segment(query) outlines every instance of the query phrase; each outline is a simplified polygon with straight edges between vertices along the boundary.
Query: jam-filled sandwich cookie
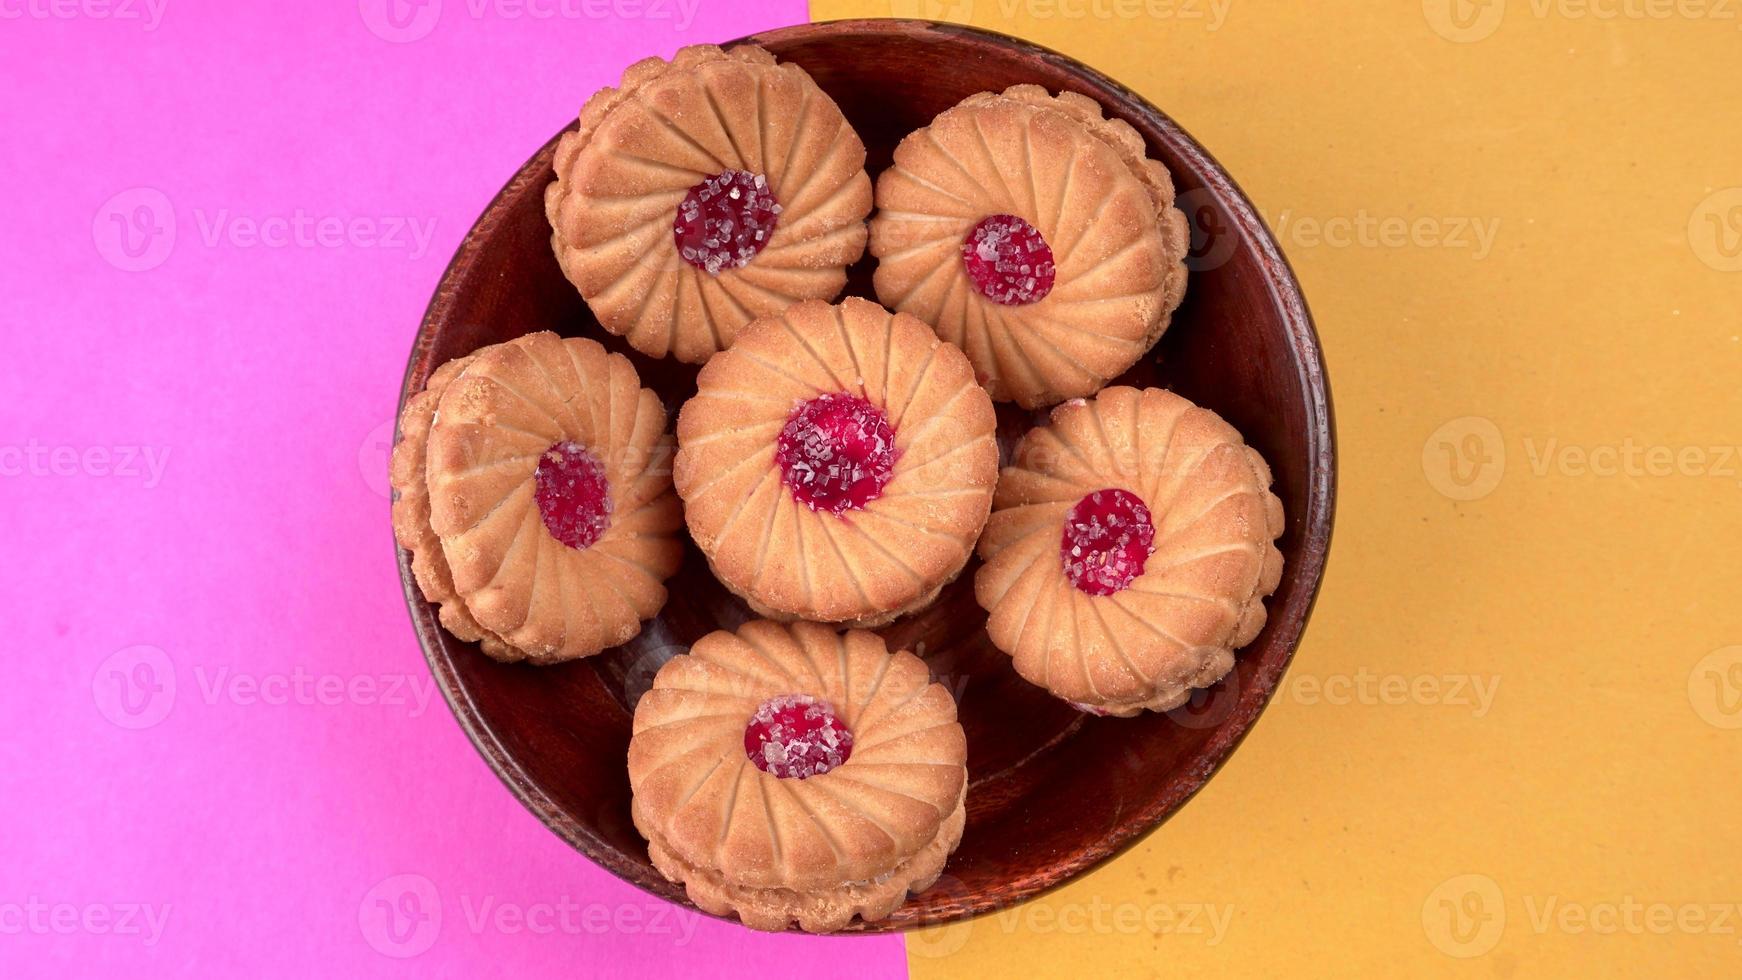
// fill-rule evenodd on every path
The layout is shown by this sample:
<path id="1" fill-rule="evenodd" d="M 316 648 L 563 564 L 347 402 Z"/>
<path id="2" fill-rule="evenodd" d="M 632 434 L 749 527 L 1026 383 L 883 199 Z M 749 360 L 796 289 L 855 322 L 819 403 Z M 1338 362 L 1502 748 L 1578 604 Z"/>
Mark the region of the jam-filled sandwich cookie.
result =
<path id="1" fill-rule="evenodd" d="M 674 479 L 692 536 L 721 582 L 767 617 L 877 625 L 926 606 L 964 567 L 989 511 L 998 466 L 994 408 L 963 354 L 913 317 L 891 313 L 865 300 L 850 298 L 836 306 L 813 300 L 755 322 L 699 372 L 697 392 L 679 413 Z"/>
<path id="2" fill-rule="evenodd" d="M 560 266 L 607 330 L 624 336 L 640 352 L 699 364 L 727 345 L 747 322 L 802 299 L 833 299 L 845 285 L 845 268 L 862 256 L 872 198 L 863 144 L 837 107 L 804 70 L 750 44 L 727 50 L 704 44 L 680 49 L 670 62 L 650 57 L 627 68 L 620 88 L 605 88 L 591 97 L 580 112 L 579 128 L 560 139 L 555 155 L 556 181 L 546 190 L 546 209 Z"/>
<path id="3" fill-rule="evenodd" d="M 650 858 L 666 878 L 684 884 L 691 900 L 712 915 L 736 913 L 745 926 L 780 931 L 794 921 L 811 933 L 839 930 L 857 916 L 868 922 L 887 917 L 908 895 L 929 888 L 960 841 L 965 821 L 965 739 L 949 691 L 932 681 L 924 662 L 904 650 L 891 654 L 881 639 L 862 630 L 840 634 L 819 624 L 752 621 L 735 632 L 715 631 L 663 666 L 636 707 L 628 756 L 634 824 L 649 841 Z"/>
<path id="4" fill-rule="evenodd" d="M 593 342 L 541 332 L 485 348 L 435 371 L 425 392 L 407 402 L 393 464 L 396 534 L 413 555 L 413 570 L 426 599 L 441 604 L 441 621 L 456 637 L 481 640 L 484 652 L 497 659 L 554 662 L 587 656 L 629 640 L 666 602 L 665 582 L 681 561 L 680 508 L 666 472 L 672 448 L 664 410 L 655 394 L 642 388 L 630 362 Z"/>
<path id="5" fill-rule="evenodd" d="M 1142 138 L 1126 122 L 1104 118 L 1096 102 L 1072 92 L 1052 96 L 1036 85 L 1016 85 L 1002 92 L 974 94 L 904 139 L 894 151 L 894 165 L 878 177 L 869 248 L 879 261 L 873 278 L 877 296 L 890 308 L 914 314 L 965 350 L 994 398 L 1033 408 L 1092 394 L 1134 364 L 1159 338 L 1184 295 L 1189 237 L 1185 218 L 1174 206 L 1174 186 L 1163 165 L 1146 157 Z"/>
<path id="6" fill-rule="evenodd" d="M 424 390 L 408 398 L 399 421 L 400 436 L 390 458 L 390 483 L 394 491 L 392 519 L 396 541 L 410 553 L 413 576 L 426 600 L 437 605 L 439 621 L 448 631 L 464 641 L 479 642 L 488 655 L 503 660 L 519 659 L 519 654 L 473 618 L 453 585 L 452 574 L 430 521 L 430 504 L 426 472 L 427 449 L 431 425 L 442 393 L 471 361 L 470 355 L 446 362 L 433 371 Z"/>
<path id="7" fill-rule="evenodd" d="M 976 574 L 976 597 L 989 614 L 987 632 L 1023 677 L 1090 713 L 1129 716 L 1142 710 L 1169 711 L 1226 674 L 1234 664 L 1233 651 L 1254 639 L 1266 621 L 1265 601 L 1281 580 L 1282 556 L 1273 543 L 1285 526 L 1266 462 L 1221 417 L 1165 390 L 1116 386 L 1089 401 L 1076 400 L 1054 409 L 1050 423 L 1026 434 L 1001 475 L 993 512 L 978 548 L 985 563 Z"/>

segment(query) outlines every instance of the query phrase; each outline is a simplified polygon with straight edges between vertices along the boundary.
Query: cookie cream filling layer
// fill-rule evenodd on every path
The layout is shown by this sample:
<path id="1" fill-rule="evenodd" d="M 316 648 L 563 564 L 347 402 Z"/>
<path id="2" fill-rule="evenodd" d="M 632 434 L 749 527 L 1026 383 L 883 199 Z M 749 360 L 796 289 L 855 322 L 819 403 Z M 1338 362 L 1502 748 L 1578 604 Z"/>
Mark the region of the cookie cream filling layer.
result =
<path id="1" fill-rule="evenodd" d="M 758 888 L 732 884 L 715 870 L 698 867 L 675 854 L 635 807 L 635 825 L 649 841 L 649 854 L 657 869 L 670 880 L 683 883 L 690 900 L 711 915 L 737 914 L 744 925 L 761 930 L 784 930 L 795 922 L 808 932 L 833 932 L 845 927 L 856 916 L 867 922 L 886 918 L 913 893 L 921 892 L 936 882 L 950 854 L 959 846 L 965 823 L 965 786 L 954 810 L 944 819 L 936 836 L 915 854 L 872 880 L 840 883 L 836 888 L 802 891 L 784 888 Z"/>

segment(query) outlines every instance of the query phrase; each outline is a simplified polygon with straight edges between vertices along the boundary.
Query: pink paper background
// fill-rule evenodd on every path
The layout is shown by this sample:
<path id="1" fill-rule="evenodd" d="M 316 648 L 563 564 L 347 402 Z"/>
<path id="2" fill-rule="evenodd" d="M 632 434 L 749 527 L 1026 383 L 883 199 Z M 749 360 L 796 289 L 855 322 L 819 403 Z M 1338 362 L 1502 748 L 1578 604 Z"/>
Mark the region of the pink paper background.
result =
<path id="1" fill-rule="evenodd" d="M 490 774 L 434 692 L 402 606 L 387 521 L 386 456 L 402 367 L 420 315 L 448 257 L 476 215 L 522 160 L 633 58 L 807 19 L 804 3 L 702 1 L 686 31 L 681 0 L 660 20 L 638 1 L 566 0 L 576 17 L 513 17 L 518 1 L 428 0 L 388 21 L 383 0 L 294 4 L 145 0 L 15 0 L 0 23 L 5 191 L 0 419 L 1 582 L 12 673 L 0 688 L 0 976 L 316 976 L 364 974 L 575 976 L 904 976 L 902 940 L 765 937 L 670 908 L 596 869 L 541 826 Z"/>

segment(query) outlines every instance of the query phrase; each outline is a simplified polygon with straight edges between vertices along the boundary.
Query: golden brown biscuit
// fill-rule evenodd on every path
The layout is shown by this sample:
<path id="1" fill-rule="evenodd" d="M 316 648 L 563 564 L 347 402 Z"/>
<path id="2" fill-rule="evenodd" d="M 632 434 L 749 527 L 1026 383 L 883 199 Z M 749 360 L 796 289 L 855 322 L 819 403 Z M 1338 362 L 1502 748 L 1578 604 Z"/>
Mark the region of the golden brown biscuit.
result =
<path id="1" fill-rule="evenodd" d="M 765 617 L 876 625 L 925 606 L 961 571 L 987 516 L 997 472 L 994 409 L 960 350 L 939 340 L 925 324 L 854 297 L 836 306 L 812 300 L 755 322 L 699 373 L 697 394 L 680 411 L 674 478 L 690 531 L 720 581 Z"/>
<path id="2" fill-rule="evenodd" d="M 1189 236 L 1184 216 L 1174 206 L 1174 186 L 1163 165 L 1147 158 L 1141 136 L 1122 120 L 1103 118 L 1098 104 L 1076 93 L 1049 94 L 1037 85 L 1017 85 L 1000 94 L 982 93 L 969 97 L 902 141 L 876 185 L 877 213 L 871 223 L 870 250 L 879 260 L 873 283 L 883 304 L 935 325 L 940 336 L 963 348 L 993 397 L 1033 408 L 1092 394 L 1136 363 L 1161 335 L 1184 294 Z"/>
<path id="3" fill-rule="evenodd" d="M 735 632 L 715 631 L 663 666 L 636 708 L 628 757 L 633 817 L 660 872 L 684 885 L 692 901 L 712 915 L 736 913 L 746 926 L 782 930 L 794 921 L 810 932 L 838 931 L 856 915 L 869 922 L 885 917 L 909 895 L 932 885 L 960 840 L 965 818 L 965 740 L 949 691 L 932 681 L 925 664 L 906 650 L 890 654 L 881 638 L 862 630 L 840 634 L 820 624 L 753 621 Z"/>
<path id="4" fill-rule="evenodd" d="M 452 577 L 438 539 L 430 525 L 426 470 L 428 435 L 439 398 L 450 382 L 462 372 L 472 359 L 468 356 L 454 359 L 434 369 L 423 390 L 407 400 L 399 421 L 400 438 L 393 450 L 390 462 L 390 483 L 394 491 L 392 519 L 396 541 L 411 554 L 413 576 L 426 600 L 438 605 L 438 619 L 448 631 L 464 641 L 479 642 L 486 653 L 498 659 L 518 659 L 503 640 L 476 623 L 454 589 Z"/>
<path id="5" fill-rule="evenodd" d="M 619 88 L 604 88 L 585 103 L 577 130 L 562 137 L 555 155 L 556 180 L 546 191 L 546 208 L 560 265 L 605 327 L 645 353 L 699 364 L 729 344 L 746 322 L 803 299 L 833 299 L 845 285 L 845 268 L 862 256 L 872 198 L 863 144 L 832 101 L 802 69 L 749 44 L 729 50 L 703 45 L 681 48 L 670 62 L 651 57 L 629 67 Z"/>
<path id="6" fill-rule="evenodd" d="M 1054 409 L 1050 424 L 1028 432 L 1000 477 L 994 509 L 978 548 L 984 563 L 976 575 L 976 596 L 988 613 L 987 632 L 1024 678 L 1092 713 L 1131 716 L 1143 710 L 1167 711 L 1222 677 L 1233 665 L 1233 651 L 1254 639 L 1267 618 L 1263 601 L 1279 584 L 1283 558 L 1272 542 L 1285 529 L 1281 502 L 1269 489 L 1272 475 L 1262 457 L 1217 415 L 1163 389 L 1107 388 L 1091 401 L 1074 400 Z"/>
<path id="7" fill-rule="evenodd" d="M 597 342 L 540 332 L 479 350 L 440 395 L 427 442 L 429 520 L 449 569 L 453 588 L 478 626 L 502 638 L 507 647 L 486 652 L 502 658 L 552 662 L 586 656 L 627 641 L 666 601 L 664 582 L 680 564 L 679 507 L 669 479 L 670 437 L 659 398 L 643 388 L 627 358 L 606 352 Z"/>

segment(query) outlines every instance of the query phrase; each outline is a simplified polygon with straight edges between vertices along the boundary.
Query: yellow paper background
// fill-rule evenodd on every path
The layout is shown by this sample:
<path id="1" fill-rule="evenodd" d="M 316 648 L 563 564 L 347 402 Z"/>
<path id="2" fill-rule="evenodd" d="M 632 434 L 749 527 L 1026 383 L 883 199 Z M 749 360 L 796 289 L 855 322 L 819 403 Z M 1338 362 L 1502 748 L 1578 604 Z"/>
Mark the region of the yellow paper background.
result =
<path id="1" fill-rule="evenodd" d="M 1742 0 L 1446 0 L 1314 3 L 1244 0 L 812 0 L 814 19 L 903 14 L 971 22 L 1056 47 L 1135 87 L 1199 138 L 1254 198 L 1294 264 L 1319 325 L 1332 382 L 1340 443 L 1340 497 L 1328 578 L 1301 651 L 1275 702 L 1223 771 L 1169 823 L 1123 858 L 1045 898 L 992 918 L 909 936 L 913 976 L 1742 976 L 1742 512 L 1742 386 Z"/>

